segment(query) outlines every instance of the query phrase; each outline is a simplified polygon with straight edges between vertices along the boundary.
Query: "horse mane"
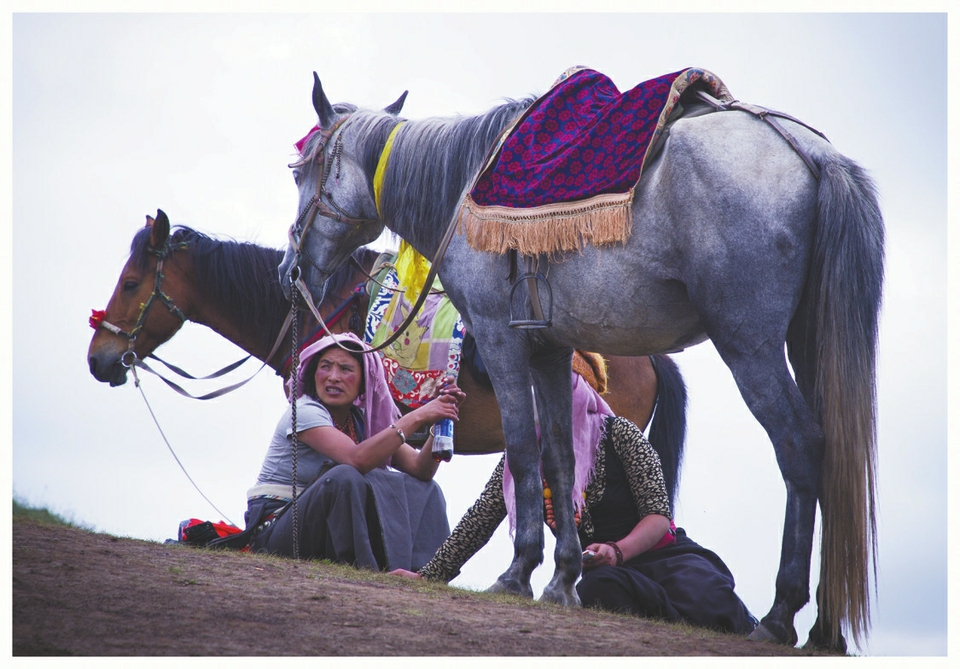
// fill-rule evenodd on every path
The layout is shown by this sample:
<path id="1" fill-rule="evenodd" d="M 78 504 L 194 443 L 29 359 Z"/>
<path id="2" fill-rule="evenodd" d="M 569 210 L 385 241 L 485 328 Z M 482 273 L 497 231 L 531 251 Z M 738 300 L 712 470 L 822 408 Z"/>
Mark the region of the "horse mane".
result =
<path id="1" fill-rule="evenodd" d="M 446 224 L 460 199 L 463 189 L 480 168 L 491 147 L 504 128 L 535 101 L 535 96 L 520 100 L 509 100 L 481 115 L 446 118 L 431 118 L 408 122 L 397 132 L 383 186 L 381 204 L 384 218 L 390 218 L 392 230 L 415 230 L 419 225 L 434 226 Z M 356 112 L 351 124 L 362 139 L 358 151 L 358 159 L 371 182 L 383 148 L 390 132 L 397 123 L 397 117 L 385 112 Z M 405 151 L 404 147 L 417 147 Z"/>
<path id="2" fill-rule="evenodd" d="M 260 345 L 267 348 L 272 345 L 282 323 L 290 309 L 290 301 L 284 297 L 280 286 L 277 268 L 285 251 L 254 244 L 227 239 L 216 239 L 186 226 L 178 225 L 171 230 L 168 243 L 174 246 L 181 245 L 192 256 L 200 290 L 205 299 L 215 303 L 241 321 L 262 324 Z M 149 250 L 150 228 L 145 227 L 136 234 L 131 245 L 131 257 L 142 271 L 146 271 L 150 255 Z M 357 270 L 345 262 L 328 280 L 328 294 L 340 294 Z M 370 266 L 379 253 L 366 247 L 356 249 L 352 257 L 363 267 Z"/>

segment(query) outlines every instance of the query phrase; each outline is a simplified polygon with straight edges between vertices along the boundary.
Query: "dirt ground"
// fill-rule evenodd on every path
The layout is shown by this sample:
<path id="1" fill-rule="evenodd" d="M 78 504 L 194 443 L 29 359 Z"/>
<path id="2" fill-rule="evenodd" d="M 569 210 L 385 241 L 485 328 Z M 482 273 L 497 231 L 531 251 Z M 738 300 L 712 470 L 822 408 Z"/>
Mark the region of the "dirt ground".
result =
<path id="1" fill-rule="evenodd" d="M 14 656 L 667 656 L 805 656 L 813 653 L 692 628 L 583 609 L 572 609 L 366 572 L 342 566 L 228 552 L 218 552 L 116 537 L 14 516 L 12 570 L 12 648 Z"/>

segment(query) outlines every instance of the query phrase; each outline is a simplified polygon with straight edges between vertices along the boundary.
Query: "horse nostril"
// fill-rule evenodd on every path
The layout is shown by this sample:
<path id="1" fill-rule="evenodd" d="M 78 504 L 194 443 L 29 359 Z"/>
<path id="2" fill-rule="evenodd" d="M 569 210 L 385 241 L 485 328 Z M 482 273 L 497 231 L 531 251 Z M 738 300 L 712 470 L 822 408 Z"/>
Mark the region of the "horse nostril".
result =
<path id="1" fill-rule="evenodd" d="M 92 375 L 96 376 L 97 368 L 97 363 L 95 358 L 91 356 L 88 359 L 88 363 L 90 371 Z"/>

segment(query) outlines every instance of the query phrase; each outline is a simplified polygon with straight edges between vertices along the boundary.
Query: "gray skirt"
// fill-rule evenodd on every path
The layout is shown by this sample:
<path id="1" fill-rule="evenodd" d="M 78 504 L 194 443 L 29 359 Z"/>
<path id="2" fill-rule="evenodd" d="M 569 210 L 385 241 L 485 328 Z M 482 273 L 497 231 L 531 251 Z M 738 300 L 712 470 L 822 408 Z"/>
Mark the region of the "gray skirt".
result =
<path id="1" fill-rule="evenodd" d="M 416 571 L 432 558 L 437 549 L 450 534 L 444 498 L 439 486 L 434 481 L 424 482 L 402 472 L 375 469 L 362 476 L 352 465 L 337 465 L 324 473 L 297 498 L 299 556 L 305 559 L 323 559 L 375 570 L 391 570 L 399 568 Z M 293 556 L 293 512 L 291 507 L 254 537 L 250 551 Z"/>

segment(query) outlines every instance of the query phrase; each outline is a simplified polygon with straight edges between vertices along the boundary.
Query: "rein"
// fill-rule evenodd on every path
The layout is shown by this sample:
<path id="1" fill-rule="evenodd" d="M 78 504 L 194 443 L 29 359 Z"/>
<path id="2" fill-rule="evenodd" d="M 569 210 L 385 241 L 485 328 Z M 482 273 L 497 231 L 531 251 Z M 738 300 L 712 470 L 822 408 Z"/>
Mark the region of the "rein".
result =
<path id="1" fill-rule="evenodd" d="M 352 306 L 356 307 L 356 303 L 366 292 L 365 284 L 361 283 L 356 286 L 350 296 L 343 300 L 343 302 L 331 312 L 328 318 L 321 320 L 319 325 L 300 343 L 298 348 L 300 350 L 313 343 L 321 338 L 321 334 L 324 330 L 340 320 L 345 314 L 348 308 Z M 292 354 L 288 354 L 280 365 L 276 375 L 281 376 L 285 376 L 291 363 L 292 358 Z M 366 271 L 360 268 L 361 272 L 366 276 Z"/>
<path id="2" fill-rule="evenodd" d="M 168 449 L 187 478 L 196 490 L 211 506 L 223 518 L 232 525 L 237 525 L 233 521 L 216 506 L 203 492 L 189 474 L 184 466 L 176 454 L 161 427 L 144 392 L 137 374 L 136 369 L 137 363 L 129 364 L 123 362 L 124 366 L 128 367 L 133 375 L 135 384 L 142 396 L 150 414 Z"/>
<path id="3" fill-rule="evenodd" d="M 337 159 L 337 177 L 339 177 L 340 158 L 342 151 L 342 130 L 353 115 L 338 120 L 329 130 L 320 129 L 321 138 L 311 157 L 295 163 L 290 167 L 319 159 L 319 170 L 316 192 L 291 228 L 289 234 L 290 245 L 295 252 L 295 260 L 291 273 L 291 281 L 304 298 L 305 302 L 328 336 L 332 336 L 317 309 L 311 292 L 301 277 L 300 262 L 305 253 L 301 250 L 301 242 L 319 213 L 336 221 L 359 227 L 371 223 L 382 222 L 378 219 L 368 219 L 349 216 L 333 202 L 333 196 L 325 187 L 333 161 Z M 375 348 L 365 349 L 364 354 L 382 350 L 396 341 L 416 318 L 430 292 L 437 273 L 437 268 L 442 261 L 456 227 L 456 217 L 453 217 L 439 245 L 419 295 L 405 320 L 390 337 Z M 401 122 L 392 131 L 383 150 L 376 172 L 375 181 L 381 185 L 393 140 Z M 334 143 L 334 149 L 325 165 L 323 161 L 324 153 L 327 144 L 338 130 L 341 130 Z M 320 196 L 326 196 L 336 211 L 325 206 Z M 377 208 L 379 213 L 379 188 L 375 182 Z M 340 343 L 336 342 L 337 347 L 345 348 Z M 311 263 L 317 267 L 311 258 Z"/>
<path id="4" fill-rule="evenodd" d="M 199 396 L 192 395 L 177 384 L 163 376 L 147 365 L 146 361 L 138 358 L 132 347 L 126 351 L 121 359 L 122 364 L 128 368 L 139 367 L 155 375 L 171 388 L 180 394 L 191 399 L 204 400 L 216 398 L 238 389 L 250 381 L 256 376 L 267 366 L 267 362 L 275 355 L 290 325 L 292 317 L 292 311 L 287 316 L 271 351 L 265 358 L 261 366 L 250 376 L 243 380 Z M 151 353 L 146 357 L 155 359 L 169 369 L 181 376 L 192 380 L 207 380 L 217 378 L 239 367 L 253 356 L 249 355 L 213 373 L 203 377 L 195 377 L 181 369 L 163 360 Z M 132 355 L 132 360 L 127 362 L 127 355 Z"/>

